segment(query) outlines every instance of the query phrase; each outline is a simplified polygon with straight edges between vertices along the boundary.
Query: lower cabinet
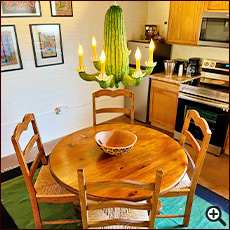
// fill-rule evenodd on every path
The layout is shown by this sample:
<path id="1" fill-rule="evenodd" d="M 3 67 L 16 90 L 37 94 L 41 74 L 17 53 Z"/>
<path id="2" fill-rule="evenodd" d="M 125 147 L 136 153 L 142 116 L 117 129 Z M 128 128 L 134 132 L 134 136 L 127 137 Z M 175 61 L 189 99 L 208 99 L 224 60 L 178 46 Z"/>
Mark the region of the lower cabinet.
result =
<path id="1" fill-rule="evenodd" d="M 166 130 L 172 132 L 174 132 L 175 128 L 177 109 L 178 101 L 179 85 L 171 83 L 160 81 L 151 78 L 150 104 L 149 115 L 149 119 L 152 125 Z"/>

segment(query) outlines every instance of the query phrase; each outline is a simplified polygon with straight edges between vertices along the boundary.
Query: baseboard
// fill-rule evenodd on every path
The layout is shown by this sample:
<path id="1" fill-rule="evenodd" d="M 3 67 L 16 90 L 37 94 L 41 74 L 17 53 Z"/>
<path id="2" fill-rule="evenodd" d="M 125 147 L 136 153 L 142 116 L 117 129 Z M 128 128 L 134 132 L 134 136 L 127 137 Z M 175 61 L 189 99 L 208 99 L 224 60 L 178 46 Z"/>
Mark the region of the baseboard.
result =
<path id="1" fill-rule="evenodd" d="M 14 153 L 10 155 L 5 157 L 1 158 L 1 173 L 3 173 L 17 168 L 18 167 L 19 167 L 18 159 L 17 158 L 16 153 Z M 43 144 L 46 155 L 47 156 L 48 156 L 54 147 L 63 137 L 50 141 Z M 31 151 L 28 158 L 27 158 L 26 162 L 29 163 L 33 162 L 38 152 L 37 148 L 38 147 L 34 146 Z"/>

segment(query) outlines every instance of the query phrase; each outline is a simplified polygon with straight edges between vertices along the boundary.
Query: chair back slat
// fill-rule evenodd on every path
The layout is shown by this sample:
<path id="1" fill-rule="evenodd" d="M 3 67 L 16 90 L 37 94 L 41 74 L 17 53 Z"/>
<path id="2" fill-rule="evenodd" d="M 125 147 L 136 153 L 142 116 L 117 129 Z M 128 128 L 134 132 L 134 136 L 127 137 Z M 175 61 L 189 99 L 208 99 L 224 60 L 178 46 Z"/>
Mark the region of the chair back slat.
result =
<path id="1" fill-rule="evenodd" d="M 130 110 L 123 108 L 104 108 L 96 110 L 96 113 L 121 113 L 130 114 L 131 112 Z"/>
<path id="2" fill-rule="evenodd" d="M 23 152 L 24 157 L 27 158 L 27 157 L 35 143 L 38 139 L 38 137 L 39 139 L 38 134 L 35 134 L 30 140 Z"/>
<path id="3" fill-rule="evenodd" d="M 113 207 L 126 208 L 142 210 L 150 210 L 152 209 L 152 205 L 148 203 L 139 203 L 130 201 L 118 200 L 113 200 L 111 201 L 105 201 L 95 202 L 92 204 L 88 203 L 87 209 L 90 210 L 102 209 L 107 208 L 115 208 Z"/>
<path id="4" fill-rule="evenodd" d="M 34 118 L 33 114 L 28 114 L 24 116 L 23 121 L 16 126 L 13 136 L 16 141 L 20 141 L 19 140 L 21 136 L 22 132 L 27 130 L 30 122 L 34 120 Z"/>
<path id="5" fill-rule="evenodd" d="M 130 114 L 131 125 L 132 124 L 134 124 L 134 93 L 128 90 L 124 89 L 112 90 L 106 89 L 104 90 L 100 90 L 92 94 L 93 104 L 93 125 L 96 125 L 96 114 L 101 113 L 119 113 Z M 123 96 L 131 99 L 131 109 L 119 108 L 106 108 L 96 109 L 96 98 L 100 97 L 102 96 L 109 96 L 113 98 L 119 96 Z"/>
<path id="6" fill-rule="evenodd" d="M 31 180 L 32 180 L 36 170 L 39 164 L 43 157 L 43 152 L 39 152 L 36 156 L 36 157 L 33 163 L 30 168 L 30 176 Z"/>
<path id="7" fill-rule="evenodd" d="M 126 225 L 140 227 L 146 227 L 153 228 L 155 222 L 155 218 L 157 213 L 157 206 L 159 199 L 160 188 L 163 175 L 163 170 L 157 170 L 156 174 L 155 183 L 146 183 L 127 180 L 120 180 L 97 182 L 85 182 L 84 171 L 83 169 L 78 169 L 78 176 L 79 194 L 80 198 L 83 227 L 85 230 L 89 227 L 96 227 L 114 225 Z M 103 201 L 99 196 L 97 203 L 94 197 L 94 203 L 87 202 L 86 195 L 86 190 L 92 190 L 107 189 L 109 188 L 129 188 L 139 190 L 144 190 L 152 191 L 152 197 L 150 203 L 149 200 L 149 196 L 143 196 L 143 199 L 149 202 L 143 203 L 137 203 L 132 201 L 126 200 L 117 200 Z M 93 210 L 107 208 L 126 208 L 151 211 L 150 214 L 150 221 L 137 221 L 121 219 L 114 219 L 102 221 L 94 221 L 93 223 L 88 221 L 88 210 Z"/>
<path id="8" fill-rule="evenodd" d="M 196 139 L 195 140 L 194 136 L 191 134 L 192 133 L 187 130 L 185 130 L 183 134 L 184 134 L 187 139 L 192 146 L 198 155 L 200 151 L 200 146 Z"/>
<path id="9" fill-rule="evenodd" d="M 96 92 L 93 93 L 96 98 L 98 97 L 105 96 L 115 97 L 119 96 L 123 96 L 131 98 L 133 93 L 131 91 L 124 89 L 113 90 L 105 89 L 104 90 L 100 90 Z"/>

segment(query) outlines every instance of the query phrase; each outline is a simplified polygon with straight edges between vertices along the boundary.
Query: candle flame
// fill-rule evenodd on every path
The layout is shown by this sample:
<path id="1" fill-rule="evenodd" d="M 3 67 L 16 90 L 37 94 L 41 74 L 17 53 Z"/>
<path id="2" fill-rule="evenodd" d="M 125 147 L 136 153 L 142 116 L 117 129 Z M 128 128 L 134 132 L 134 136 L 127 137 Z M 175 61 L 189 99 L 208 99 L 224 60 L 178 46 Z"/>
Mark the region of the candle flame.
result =
<path id="1" fill-rule="evenodd" d="M 92 44 L 94 46 L 96 46 L 96 40 L 94 36 L 93 35 Z"/>
<path id="2" fill-rule="evenodd" d="M 150 45 L 150 49 L 153 50 L 154 50 L 155 46 L 153 40 L 151 39 Z"/>
<path id="3" fill-rule="evenodd" d="M 79 54 L 83 54 L 83 49 L 81 45 L 79 44 L 78 52 Z"/>
<path id="4" fill-rule="evenodd" d="M 135 58 L 137 59 L 140 59 L 141 55 L 140 48 L 139 50 L 138 46 L 135 54 Z"/>
<path id="5" fill-rule="evenodd" d="M 100 57 L 100 60 L 103 62 L 105 62 L 105 58 L 106 59 L 104 50 L 103 49 Z"/>

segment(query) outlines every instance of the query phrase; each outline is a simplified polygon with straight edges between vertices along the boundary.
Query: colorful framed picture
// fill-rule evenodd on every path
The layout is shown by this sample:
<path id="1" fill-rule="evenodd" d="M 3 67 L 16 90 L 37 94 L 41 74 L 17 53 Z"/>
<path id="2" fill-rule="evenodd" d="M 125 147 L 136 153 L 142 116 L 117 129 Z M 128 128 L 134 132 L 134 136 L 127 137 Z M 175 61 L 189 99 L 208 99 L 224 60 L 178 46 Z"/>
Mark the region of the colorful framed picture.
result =
<path id="1" fill-rule="evenodd" d="M 41 12 L 40 3 L 39 1 L 1 1 L 1 17 L 39 17 L 41 16 Z"/>
<path id="2" fill-rule="evenodd" d="M 62 46 L 61 32 L 60 28 L 60 24 L 30 24 L 30 29 L 32 41 L 35 63 L 36 67 L 41 67 L 53 65 L 63 64 L 64 62 Z"/>
<path id="3" fill-rule="evenodd" d="M 13 25 L 4 25 L 6 26 L 1 26 L 1 72 L 11 71 L 14 70 L 18 70 L 23 69 L 18 43 L 15 26 Z"/>
<path id="4" fill-rule="evenodd" d="M 50 1 L 51 11 L 51 16 L 58 17 L 63 16 L 72 17 L 73 15 L 72 5 L 72 1 Z"/>

